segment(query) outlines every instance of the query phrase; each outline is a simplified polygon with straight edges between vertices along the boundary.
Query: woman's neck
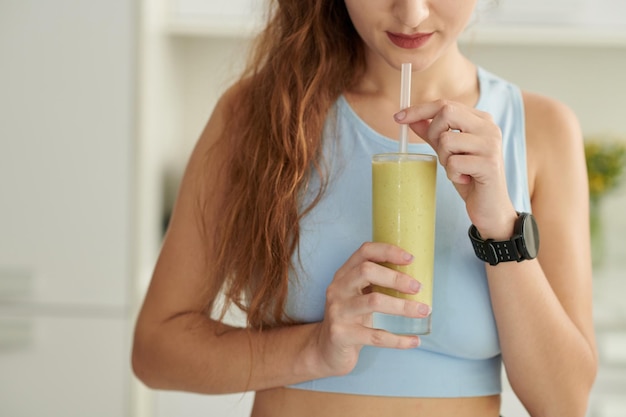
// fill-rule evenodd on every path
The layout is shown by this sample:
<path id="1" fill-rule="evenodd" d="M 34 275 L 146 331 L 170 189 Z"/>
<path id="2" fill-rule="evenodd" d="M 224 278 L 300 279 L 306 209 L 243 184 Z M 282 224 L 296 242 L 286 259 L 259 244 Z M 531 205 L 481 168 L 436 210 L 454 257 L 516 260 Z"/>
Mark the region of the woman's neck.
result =
<path id="1" fill-rule="evenodd" d="M 464 102 L 469 105 L 474 105 L 478 95 L 478 87 L 475 65 L 462 55 L 455 44 L 449 50 L 430 66 L 424 69 L 414 68 L 412 75 L 411 104 L 415 104 L 432 101 L 439 99 L 446 99 Z M 385 61 L 379 58 L 368 57 L 366 70 L 357 84 L 349 91 L 347 95 L 382 99 L 396 103 L 400 103 L 400 71 L 392 67 Z"/>
<path id="2" fill-rule="evenodd" d="M 344 94 L 351 107 L 361 119 L 373 129 L 386 137 L 393 138 L 397 137 L 398 131 L 398 126 L 391 116 L 399 110 L 400 98 L 400 86 L 401 72 L 387 64 L 381 59 L 370 61 L 365 73 L 352 89 Z M 411 105 L 442 99 L 457 101 L 469 106 L 475 106 L 479 97 L 479 86 L 476 66 L 458 52 L 440 58 L 435 64 L 423 70 L 414 70 L 412 76 Z M 410 130 L 409 135 L 409 141 L 415 143 L 422 141 Z"/>

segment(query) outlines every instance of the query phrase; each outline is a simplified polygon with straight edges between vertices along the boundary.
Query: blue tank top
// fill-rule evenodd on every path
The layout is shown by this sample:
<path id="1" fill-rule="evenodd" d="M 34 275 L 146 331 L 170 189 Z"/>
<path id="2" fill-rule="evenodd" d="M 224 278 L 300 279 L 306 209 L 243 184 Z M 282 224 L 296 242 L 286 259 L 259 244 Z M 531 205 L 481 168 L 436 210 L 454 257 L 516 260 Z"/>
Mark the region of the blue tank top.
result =
<path id="1" fill-rule="evenodd" d="M 406 397 L 460 397 L 490 395 L 501 392 L 501 361 L 500 348 L 488 288 L 484 264 L 475 257 L 467 233 L 470 222 L 464 203 L 447 177 L 444 169 L 439 165 L 437 183 L 436 236 L 432 333 L 421 337 L 421 346 L 408 351 L 364 346 L 354 371 L 345 376 L 324 378 L 296 384 L 292 388 L 342 393 Z M 290 317 L 301 322 L 315 322 L 323 319 L 326 289 L 337 270 L 362 243 L 371 240 L 371 156 L 378 153 L 397 152 L 398 142 L 377 133 L 355 114 L 344 97 L 340 97 L 329 116 L 324 133 L 324 159 L 328 168 L 329 182 L 321 200 L 301 221 L 299 256 L 295 258 L 296 269 L 290 283 L 286 312 Z M 478 74 L 480 93 L 476 108 L 490 113 L 502 131 L 504 160 L 510 197 L 517 211 L 531 211 L 527 176 L 523 104 L 520 89 L 479 67 Z M 428 144 L 409 144 L 409 152 L 435 154 Z M 311 199 L 320 183 L 315 177 L 306 196 Z"/>

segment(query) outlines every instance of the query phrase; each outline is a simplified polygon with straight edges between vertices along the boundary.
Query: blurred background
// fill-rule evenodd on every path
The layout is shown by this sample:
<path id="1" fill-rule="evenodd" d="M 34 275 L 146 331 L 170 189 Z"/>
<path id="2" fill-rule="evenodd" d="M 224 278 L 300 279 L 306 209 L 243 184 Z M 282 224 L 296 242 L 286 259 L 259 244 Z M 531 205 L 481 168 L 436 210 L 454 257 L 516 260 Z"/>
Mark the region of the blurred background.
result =
<path id="1" fill-rule="evenodd" d="M 262 0 L 165 0 L 0 0 L 0 416 L 117 417 L 244 416 L 249 412 L 252 395 L 209 396 L 147 391 L 130 372 L 130 342 L 135 316 L 150 277 L 163 230 L 185 162 L 219 95 L 236 78 L 261 15 Z M 577 111 L 586 137 L 593 189 L 594 300 L 596 326 L 602 364 L 589 409 L 589 417 L 626 417 L 626 305 L 620 297 L 626 293 L 626 215 L 626 191 L 619 181 L 626 143 L 626 3 L 622 0 L 501 0 L 498 7 L 484 7 L 461 41 L 463 50 L 477 63 L 527 89 L 556 97 Z M 527 416 L 509 388 L 505 386 L 503 414 L 508 417 Z"/>

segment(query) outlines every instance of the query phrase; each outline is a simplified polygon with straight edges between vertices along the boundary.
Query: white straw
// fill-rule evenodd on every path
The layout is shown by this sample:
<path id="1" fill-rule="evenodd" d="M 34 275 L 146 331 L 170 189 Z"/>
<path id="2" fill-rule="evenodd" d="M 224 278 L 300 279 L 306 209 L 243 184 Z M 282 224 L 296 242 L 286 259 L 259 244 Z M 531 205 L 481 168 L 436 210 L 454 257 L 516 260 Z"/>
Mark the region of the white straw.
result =
<path id="1" fill-rule="evenodd" d="M 407 109 L 410 105 L 411 79 L 412 63 L 402 63 L 401 78 L 401 95 L 400 104 L 401 110 Z M 407 153 L 408 144 L 408 125 L 402 123 L 401 128 L 399 145 L 400 143 L 400 153 Z"/>

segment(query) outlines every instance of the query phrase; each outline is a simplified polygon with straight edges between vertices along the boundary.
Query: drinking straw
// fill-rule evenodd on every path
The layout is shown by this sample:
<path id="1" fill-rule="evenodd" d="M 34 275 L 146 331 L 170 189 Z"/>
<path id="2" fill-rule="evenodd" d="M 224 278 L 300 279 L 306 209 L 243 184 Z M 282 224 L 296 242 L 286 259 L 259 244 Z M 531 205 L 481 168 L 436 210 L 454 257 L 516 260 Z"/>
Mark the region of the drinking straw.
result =
<path id="1" fill-rule="evenodd" d="M 401 94 L 400 105 L 402 111 L 410 106 L 411 79 L 412 63 L 403 63 L 401 69 Z M 400 143 L 400 153 L 407 153 L 408 133 L 408 124 L 402 124 L 401 127 L 399 145 Z"/>

